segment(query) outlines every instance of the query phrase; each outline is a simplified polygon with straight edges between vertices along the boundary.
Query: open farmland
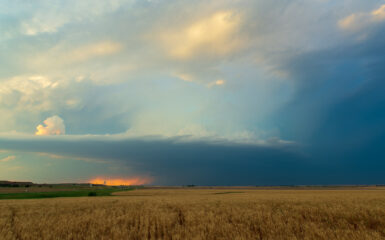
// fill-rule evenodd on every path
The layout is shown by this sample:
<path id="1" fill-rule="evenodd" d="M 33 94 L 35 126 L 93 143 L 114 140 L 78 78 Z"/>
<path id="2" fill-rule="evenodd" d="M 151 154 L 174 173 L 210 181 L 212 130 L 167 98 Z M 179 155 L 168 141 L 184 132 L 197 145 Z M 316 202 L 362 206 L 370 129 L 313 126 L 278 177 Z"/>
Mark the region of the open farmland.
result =
<path id="1" fill-rule="evenodd" d="M 0 200 L 0 239 L 350 239 L 385 239 L 385 188 L 374 188 L 322 190 L 264 189 L 238 188 L 194 189 L 182 188 L 156 189 L 142 189 L 131 191 L 113 193 L 117 196 L 18 200 Z"/>
<path id="2" fill-rule="evenodd" d="M 110 196 L 112 193 L 120 191 L 127 191 L 133 189 L 137 187 L 117 187 L 99 186 L 95 186 L 91 187 L 88 185 L 57 185 L 43 186 L 41 187 L 36 185 L 29 187 L 0 187 L 0 200 L 7 199 L 36 199 L 45 198 L 68 197 L 73 197 L 96 196 Z"/>
<path id="3" fill-rule="evenodd" d="M 0 187 L 0 194 L 19 193 L 29 193 L 48 192 L 68 191 L 81 190 L 91 190 L 96 188 L 73 186 L 66 186 L 68 185 L 60 186 L 55 185 L 53 186 L 41 186 L 21 187 Z"/>

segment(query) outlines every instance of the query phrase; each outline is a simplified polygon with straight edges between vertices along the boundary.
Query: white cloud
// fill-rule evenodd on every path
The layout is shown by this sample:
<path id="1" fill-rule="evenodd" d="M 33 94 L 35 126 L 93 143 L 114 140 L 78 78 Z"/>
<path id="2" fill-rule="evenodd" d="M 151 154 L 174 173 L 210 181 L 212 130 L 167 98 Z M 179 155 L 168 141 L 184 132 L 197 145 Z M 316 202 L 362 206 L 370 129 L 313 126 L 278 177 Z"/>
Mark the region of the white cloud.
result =
<path id="1" fill-rule="evenodd" d="M 119 52 L 123 47 L 122 43 L 111 41 L 98 41 L 76 46 L 65 44 L 59 44 L 52 48 L 46 51 L 41 53 L 37 56 L 27 59 L 29 68 L 40 69 L 47 71 L 54 69 L 58 69 L 62 72 L 64 68 L 70 65 L 75 65 L 95 59 L 100 58 L 106 56 L 113 55 Z M 76 66 L 72 70 L 72 71 L 76 70 Z"/>
<path id="2" fill-rule="evenodd" d="M 51 102 L 47 99 L 45 97 L 47 93 L 55 89 L 59 86 L 59 81 L 54 81 L 49 78 L 45 76 L 39 75 L 21 75 L 0 82 L 0 105 L 5 106 L 17 108 L 29 108 L 29 110 L 47 110 L 51 107 Z"/>
<path id="3" fill-rule="evenodd" d="M 95 57 L 110 55 L 116 53 L 120 50 L 122 49 L 122 45 L 120 43 L 108 41 L 104 41 L 102 42 L 93 43 L 86 45 L 85 45 L 73 50 L 67 55 L 63 56 L 67 59 L 67 61 L 71 63 L 84 61 Z"/>
<path id="4" fill-rule="evenodd" d="M 129 2 L 126 0 L 98 1 L 87 1 L 67 0 L 69 1 L 50 2 L 52 1 L 40 2 L 37 9 L 34 9 L 34 3 L 31 10 L 27 4 L 22 8 L 34 13 L 28 18 L 21 22 L 21 30 L 23 34 L 33 36 L 44 33 L 56 33 L 63 26 L 70 23 L 77 22 L 88 21 L 100 16 L 114 11 L 120 7 L 123 2 Z"/>
<path id="5" fill-rule="evenodd" d="M 65 24 L 68 20 L 68 19 L 59 18 L 55 18 L 51 17 L 49 22 L 49 19 L 44 19 L 40 17 L 35 17 L 31 19 L 22 23 L 22 31 L 24 34 L 32 36 L 37 35 L 41 33 L 52 33 L 56 32 L 59 27 Z"/>
<path id="6" fill-rule="evenodd" d="M 221 79 L 219 79 L 217 80 L 212 82 L 207 85 L 208 87 L 219 86 L 224 85 L 225 84 L 225 80 Z"/>
<path id="7" fill-rule="evenodd" d="M 36 128 L 35 136 L 36 135 L 60 135 L 65 134 L 65 128 L 64 121 L 58 116 L 53 116 L 49 118 L 48 117 L 45 121 L 44 119 L 44 125 L 38 125 Z"/>
<path id="8" fill-rule="evenodd" d="M 182 80 L 188 82 L 194 82 L 200 84 L 202 84 L 209 88 L 216 86 L 220 86 L 225 84 L 227 82 L 223 79 L 218 79 L 214 81 L 208 83 L 204 83 L 208 81 L 209 81 L 210 77 L 207 79 L 203 77 L 201 78 L 192 74 L 182 73 L 176 73 L 178 74 L 173 74 L 173 75 Z"/>
<path id="9" fill-rule="evenodd" d="M 194 77 L 192 75 L 184 73 L 178 73 L 173 75 L 175 75 L 175 76 L 184 81 L 188 82 L 192 82 L 194 81 Z"/>
<path id="10" fill-rule="evenodd" d="M 385 4 L 383 5 L 379 8 L 372 11 L 371 14 L 373 18 L 373 20 L 381 21 L 385 20 Z"/>
<path id="11" fill-rule="evenodd" d="M 373 24 L 376 24 L 385 20 L 385 4 L 383 5 L 382 5 L 378 8 L 370 12 L 362 12 L 354 13 L 338 21 L 338 25 L 341 29 L 351 31 L 357 31 L 361 30 L 366 27 Z"/>
<path id="12" fill-rule="evenodd" d="M 37 90 L 43 89 L 46 88 L 54 88 L 58 86 L 58 83 L 56 82 L 51 81 L 51 80 L 44 76 L 36 75 L 31 75 L 29 76 L 17 76 L 5 81 L 0 84 L 0 93 L 1 95 L 9 93 L 13 91 L 17 91 L 22 93 L 25 94 L 32 94 Z"/>
<path id="13" fill-rule="evenodd" d="M 219 11 L 207 17 L 194 22 L 180 29 L 175 29 L 171 31 L 166 30 L 160 33 L 160 37 L 166 50 L 170 56 L 179 59 L 188 59 L 201 54 L 208 55 L 221 56 L 232 52 L 241 46 L 241 42 L 237 34 L 241 21 L 240 15 L 230 11 Z"/>
<path id="14" fill-rule="evenodd" d="M 0 162 L 8 162 L 13 160 L 16 159 L 16 156 L 8 156 L 2 159 L 0 159 Z"/>
<path id="15" fill-rule="evenodd" d="M 85 44 L 74 44 L 70 42 L 62 42 L 48 49 L 44 49 L 38 53 L 30 56 L 25 59 L 26 63 L 26 70 L 33 73 L 37 70 L 41 73 L 67 81 L 76 79 L 76 82 L 84 82 L 84 80 L 90 80 L 95 83 L 100 84 L 109 84 L 120 83 L 127 80 L 137 68 L 137 63 L 124 56 L 126 46 L 122 42 L 107 40 L 92 41 L 92 40 Z"/>

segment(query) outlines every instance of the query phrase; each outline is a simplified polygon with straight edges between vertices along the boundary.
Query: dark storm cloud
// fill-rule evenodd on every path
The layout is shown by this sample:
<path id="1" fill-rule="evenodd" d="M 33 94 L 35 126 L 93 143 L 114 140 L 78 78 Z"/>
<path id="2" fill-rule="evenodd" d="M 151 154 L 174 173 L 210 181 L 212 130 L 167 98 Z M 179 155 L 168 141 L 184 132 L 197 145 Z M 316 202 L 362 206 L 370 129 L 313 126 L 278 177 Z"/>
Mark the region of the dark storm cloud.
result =
<path id="1" fill-rule="evenodd" d="M 77 158 L 95 158 L 120 164 L 131 169 L 138 175 L 148 175 L 154 178 L 154 184 L 165 184 L 178 185 L 187 184 L 210 185 L 289 185 L 326 184 L 359 184 L 378 183 L 380 178 L 373 169 L 368 170 L 375 174 L 356 180 L 357 168 L 347 168 L 342 164 L 326 162 L 316 163 L 298 149 L 298 146 L 277 144 L 258 145 L 206 140 L 187 141 L 182 138 L 145 138 L 113 139 L 93 137 L 87 138 L 73 138 L 68 136 L 64 138 L 16 139 L 0 138 L 0 148 L 14 151 L 33 152 L 43 152 Z"/>
<path id="2" fill-rule="evenodd" d="M 315 173 L 316 168 L 307 162 L 306 158 L 293 146 L 256 145 L 225 142 L 214 142 L 206 140 L 188 141 L 180 140 L 180 138 L 157 139 L 149 138 L 123 139 L 110 140 L 90 138 L 80 139 L 66 138 L 19 139 L 0 139 L 0 146 L 4 149 L 29 152 L 43 152 L 74 157 L 94 158 L 117 162 L 134 169 L 135 173 L 150 174 L 155 178 L 155 183 L 164 184 L 216 184 L 220 185 L 297 184 L 308 183 L 310 175 Z M 321 179 L 317 178 L 313 183 L 317 183 Z"/>
<path id="3" fill-rule="evenodd" d="M 297 85 L 297 93 L 291 102 L 275 114 L 280 124 L 284 138 L 292 138 L 299 142 L 306 142 L 308 146 L 306 152 L 313 156 L 313 160 L 319 162 L 327 162 L 345 166 L 344 176 L 353 182 L 360 178 L 363 182 L 370 179 L 374 179 L 378 182 L 385 182 L 385 154 L 383 150 L 385 146 L 385 50 L 385 26 L 382 22 L 353 35 L 342 44 L 326 49 L 303 54 L 292 58 L 284 64 L 283 68 L 288 72 Z M 361 33 L 367 37 L 363 40 L 356 40 Z M 282 123 L 282 115 L 287 121 Z"/>
<path id="4" fill-rule="evenodd" d="M 48 1 L 25 8 L 18 2 L 0 7 L 0 20 L 0 31 L 4 36 L 0 41 L 0 63 L 3 67 L 0 73 L 0 132 L 34 132 L 36 126 L 47 118 L 58 114 L 64 121 L 67 134 L 102 134 L 98 137 L 10 138 L 0 137 L 0 148 L 23 152 L 43 152 L 78 158 L 93 158 L 113 162 L 144 175 L 151 174 L 158 184 L 219 184 L 223 185 L 286 184 L 354 184 L 385 183 L 385 69 L 385 25 L 381 10 L 375 17 L 372 12 L 381 9 L 383 2 L 378 0 L 356 1 L 307 1 L 303 0 L 245 1 L 183 1 L 130 1 L 113 4 L 75 1 L 53 6 Z M 181 39 L 182 50 L 190 36 L 181 34 L 192 27 L 209 25 L 211 19 L 224 11 L 240 18 L 223 29 L 237 28 L 232 34 L 220 33 L 230 39 L 239 38 L 241 44 L 226 55 L 214 51 L 208 56 L 211 48 L 226 42 L 224 49 L 231 49 L 232 42 L 214 38 L 192 43 L 191 58 L 182 60 L 171 56 L 176 46 L 162 40 L 164 35 L 174 35 Z M 300 143 L 300 146 L 277 144 L 254 145 L 204 139 L 191 141 L 175 138 L 113 138 L 103 135 L 127 132 L 141 136 L 151 134 L 174 136 L 181 133 L 202 136 L 212 133 L 216 136 L 228 137 L 240 135 L 252 136 L 254 140 L 275 137 Z M 102 57 L 94 46 L 118 46 L 115 52 Z M 209 83 L 223 78 L 225 84 L 219 88 L 208 88 Z M 181 74 L 191 77 L 192 82 L 182 81 Z M 340 21 L 350 17 L 351 21 L 341 27 Z M 31 77 L 47 81 L 31 83 Z M 219 29 L 214 23 L 213 29 L 200 29 L 209 32 Z M 41 167 L 43 173 L 51 168 Z M 3 166 L 0 173 L 7 172 Z"/>

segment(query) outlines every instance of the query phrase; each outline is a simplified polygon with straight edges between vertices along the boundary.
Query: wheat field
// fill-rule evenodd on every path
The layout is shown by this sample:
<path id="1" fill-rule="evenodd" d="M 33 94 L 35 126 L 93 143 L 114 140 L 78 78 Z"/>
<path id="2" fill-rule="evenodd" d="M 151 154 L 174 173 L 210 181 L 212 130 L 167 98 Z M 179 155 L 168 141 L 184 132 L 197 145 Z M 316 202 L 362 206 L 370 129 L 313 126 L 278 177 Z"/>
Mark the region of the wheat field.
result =
<path id="1" fill-rule="evenodd" d="M 117 196 L 107 197 L 60 198 L 50 199 L 20 200 L 0 200 L 0 240 L 14 239 L 350 239 L 385 239 L 385 189 L 378 188 L 347 190 L 261 190 L 236 188 L 206 189 L 145 189 L 116 193 Z"/>

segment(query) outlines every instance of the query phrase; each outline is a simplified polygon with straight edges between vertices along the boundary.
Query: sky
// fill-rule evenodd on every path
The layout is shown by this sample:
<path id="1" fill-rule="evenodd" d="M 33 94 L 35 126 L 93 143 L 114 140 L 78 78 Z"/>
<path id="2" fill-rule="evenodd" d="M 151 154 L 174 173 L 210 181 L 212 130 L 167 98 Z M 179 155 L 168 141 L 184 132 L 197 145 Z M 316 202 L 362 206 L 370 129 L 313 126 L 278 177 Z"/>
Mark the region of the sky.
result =
<path id="1" fill-rule="evenodd" d="M 316 185 L 341 184 L 385 184 L 385 0 L 379 0 L 214 0 L 145 0 L 77 1 L 39 0 L 33 1 L 5 0 L 0 2 L 0 180 L 34 181 L 39 183 L 72 182 L 96 182 L 163 185 Z"/>

